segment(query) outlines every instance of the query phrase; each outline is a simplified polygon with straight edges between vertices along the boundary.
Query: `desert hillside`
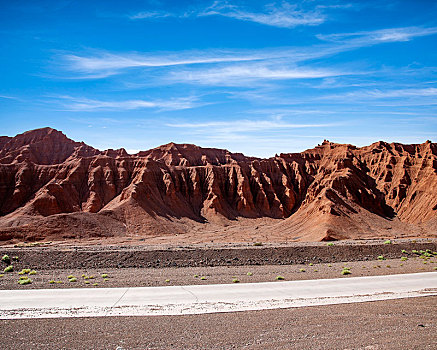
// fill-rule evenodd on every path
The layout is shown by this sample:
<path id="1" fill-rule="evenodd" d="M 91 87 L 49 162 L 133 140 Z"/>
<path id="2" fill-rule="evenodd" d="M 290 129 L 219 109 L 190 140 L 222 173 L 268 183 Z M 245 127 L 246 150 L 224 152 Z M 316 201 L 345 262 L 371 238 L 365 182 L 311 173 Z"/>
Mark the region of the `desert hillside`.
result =
<path id="1" fill-rule="evenodd" d="M 123 241 L 126 237 L 135 237 L 142 241 L 167 242 L 305 241 L 386 237 L 424 237 L 437 235 L 437 145 L 428 141 L 422 144 L 409 145 L 379 142 L 363 148 L 326 141 L 314 148 L 300 153 L 282 154 L 266 159 L 250 157 L 220 149 L 204 148 L 188 144 L 169 144 L 131 155 L 123 149 L 101 151 L 66 137 L 62 132 L 49 128 L 27 131 L 14 137 L 0 137 L 0 239 L 3 243 L 27 240 L 102 239 Z"/>

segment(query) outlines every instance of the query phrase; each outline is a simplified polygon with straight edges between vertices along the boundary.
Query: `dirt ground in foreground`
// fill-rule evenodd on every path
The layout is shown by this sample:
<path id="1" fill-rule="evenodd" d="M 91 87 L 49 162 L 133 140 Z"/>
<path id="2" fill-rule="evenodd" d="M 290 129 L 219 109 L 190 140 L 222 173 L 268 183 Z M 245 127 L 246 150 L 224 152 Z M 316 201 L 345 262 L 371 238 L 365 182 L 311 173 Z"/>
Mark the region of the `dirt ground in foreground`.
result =
<path id="1" fill-rule="evenodd" d="M 437 349 L 437 323 L 435 311 L 437 297 L 426 297 L 348 304 L 256 311 L 178 316 L 80 318 L 8 320 L 0 320 L 0 342 L 3 349 L 112 349 L 116 350 L 157 349 L 251 349 L 257 350 L 290 349 L 330 349 L 394 350 L 405 349 Z"/>
<path id="2" fill-rule="evenodd" d="M 286 281 L 328 278 L 348 278 L 352 276 L 369 276 L 437 271 L 437 255 L 427 260 L 416 257 L 408 257 L 405 261 L 398 259 L 340 262 L 312 264 L 241 266 L 189 267 L 167 268 L 149 268 L 89 269 L 62 269 L 36 270 L 36 275 L 30 275 L 32 283 L 27 285 L 18 285 L 19 277 L 28 275 L 18 275 L 17 271 L 3 274 L 0 278 L 0 289 L 30 289 L 53 288 L 88 288 L 111 287 L 128 287 L 213 284 L 233 283 L 234 279 L 241 283 L 265 282 L 275 281 L 278 276 L 283 277 Z M 350 268 L 351 275 L 341 275 L 342 270 L 345 266 Z M 69 282 L 68 276 L 76 276 L 77 282 Z M 106 279 L 101 276 L 107 274 Z M 50 283 L 51 280 L 59 283 Z"/>

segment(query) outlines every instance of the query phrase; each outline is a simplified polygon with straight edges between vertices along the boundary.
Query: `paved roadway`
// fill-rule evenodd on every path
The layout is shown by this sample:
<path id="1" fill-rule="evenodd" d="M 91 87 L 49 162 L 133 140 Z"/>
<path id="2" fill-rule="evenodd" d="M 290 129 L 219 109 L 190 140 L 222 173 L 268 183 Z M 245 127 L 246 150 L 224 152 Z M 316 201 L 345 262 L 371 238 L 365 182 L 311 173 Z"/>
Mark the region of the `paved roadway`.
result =
<path id="1" fill-rule="evenodd" d="M 96 288 L 13 290 L 0 290 L 0 319 L 73 317 L 98 316 L 136 316 L 196 314 L 270 309 L 361 302 L 433 295 L 437 295 L 437 272 L 428 272 L 424 273 L 403 274 L 384 276 L 354 277 L 295 281 L 282 281 L 259 283 L 181 286 L 120 288 Z"/>

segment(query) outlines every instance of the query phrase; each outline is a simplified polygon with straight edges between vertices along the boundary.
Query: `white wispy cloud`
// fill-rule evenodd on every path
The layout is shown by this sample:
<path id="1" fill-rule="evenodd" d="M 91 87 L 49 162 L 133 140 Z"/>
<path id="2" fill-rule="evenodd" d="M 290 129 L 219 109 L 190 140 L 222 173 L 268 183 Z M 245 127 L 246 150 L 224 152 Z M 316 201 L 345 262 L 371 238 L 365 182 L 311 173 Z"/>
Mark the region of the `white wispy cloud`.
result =
<path id="1" fill-rule="evenodd" d="M 335 126 L 335 124 L 302 124 L 282 122 L 281 120 L 256 120 L 242 119 L 244 120 L 222 121 L 192 123 L 167 123 L 166 126 L 175 128 L 194 129 L 202 132 L 205 130 L 212 130 L 215 132 L 222 132 L 231 133 L 242 132 L 261 131 L 277 129 L 286 129 L 309 128 L 317 128 Z"/>
<path id="2" fill-rule="evenodd" d="M 345 98 L 368 99 L 390 99 L 397 98 L 420 97 L 433 97 L 437 96 L 437 88 L 411 88 L 407 89 L 402 89 L 380 90 L 379 89 L 355 91 L 342 94 L 325 96 L 324 98 L 341 98 L 339 99 Z"/>
<path id="3" fill-rule="evenodd" d="M 214 4 L 198 14 L 198 16 L 210 16 L 215 15 L 222 16 L 244 21 L 249 21 L 261 24 L 284 28 L 291 28 L 303 25 L 310 26 L 314 26 L 322 24 L 326 20 L 326 16 L 318 9 L 307 11 L 299 9 L 297 5 L 283 2 L 278 6 L 271 4 L 266 7 L 264 12 L 252 12 L 226 2 L 220 1 L 215 1 Z"/>
<path id="4" fill-rule="evenodd" d="M 197 84 L 238 86 L 247 84 L 248 81 L 261 80 L 281 80 L 304 79 L 311 79 L 345 75 L 357 73 L 342 71 L 336 71 L 328 69 L 295 66 L 293 67 L 270 66 L 265 64 L 247 64 L 245 65 L 232 65 L 224 67 L 220 67 L 205 69 L 198 69 L 173 72 L 168 79 L 176 81 L 196 83 Z"/>
<path id="5" fill-rule="evenodd" d="M 146 109 L 169 110 L 180 110 L 194 108 L 202 105 L 196 97 L 174 98 L 166 100 L 146 100 L 138 99 L 115 101 L 101 100 L 67 96 L 60 96 L 54 101 L 61 105 L 65 110 L 76 111 L 112 110 L 116 110 L 120 111 L 127 110 Z"/>
<path id="6" fill-rule="evenodd" d="M 364 31 L 349 33 L 323 34 L 316 35 L 320 40 L 356 46 L 367 46 L 381 43 L 409 41 L 417 37 L 432 35 L 437 33 L 437 27 L 404 27 L 383 29 L 371 31 Z"/>
<path id="7" fill-rule="evenodd" d="M 124 70 L 134 68 L 153 68 L 177 66 L 234 62 L 240 62 L 260 60 L 272 57 L 275 53 L 263 52 L 241 53 L 233 51 L 218 51 L 209 50 L 205 51 L 195 51 L 174 53 L 150 54 L 125 53 L 121 54 L 116 54 L 100 51 L 93 55 L 79 55 L 71 54 L 61 55 L 61 60 L 60 65 L 70 71 L 76 72 L 91 78 L 99 78 L 121 73 Z"/>
<path id="8" fill-rule="evenodd" d="M 404 27 L 362 32 L 318 35 L 319 39 L 326 43 L 307 47 L 291 47 L 245 50 L 196 50 L 175 52 L 149 53 L 113 53 L 105 51 L 96 51 L 86 54 L 58 54 L 55 58 L 55 62 L 59 68 L 70 72 L 69 78 L 82 79 L 97 79 L 124 73 L 130 69 L 145 69 L 174 68 L 188 66 L 209 66 L 226 63 L 229 67 L 218 66 L 205 73 L 209 76 L 223 74 L 238 75 L 238 71 L 243 72 L 244 68 L 240 67 L 241 63 L 262 62 L 268 62 L 269 68 L 259 68 L 253 75 L 257 74 L 265 80 L 268 76 L 275 80 L 279 74 L 285 73 L 285 76 L 298 73 L 291 72 L 288 67 L 284 73 L 282 67 L 285 62 L 288 66 L 298 64 L 309 60 L 327 57 L 360 48 L 392 42 L 407 41 L 418 37 L 437 34 L 437 27 Z"/>
<path id="9" fill-rule="evenodd" d="M 175 17 L 176 15 L 174 14 L 169 12 L 159 11 L 146 11 L 142 12 L 139 12 L 135 14 L 127 16 L 129 18 L 133 20 L 141 19 L 145 19 L 160 18 Z"/>

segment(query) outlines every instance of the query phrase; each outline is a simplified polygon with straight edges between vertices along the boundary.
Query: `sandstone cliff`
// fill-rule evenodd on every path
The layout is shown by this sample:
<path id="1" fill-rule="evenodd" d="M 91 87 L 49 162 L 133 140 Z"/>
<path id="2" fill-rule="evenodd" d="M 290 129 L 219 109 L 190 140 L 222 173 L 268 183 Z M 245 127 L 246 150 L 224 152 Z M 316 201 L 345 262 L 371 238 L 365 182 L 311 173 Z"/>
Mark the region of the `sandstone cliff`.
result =
<path id="1" fill-rule="evenodd" d="M 261 159 L 217 149 L 200 148 L 194 145 L 172 143 L 129 156 L 124 149 L 100 151 L 84 144 L 68 139 L 62 132 L 49 128 L 45 128 L 26 132 L 15 137 L 0 137 L 0 241 L 16 240 L 65 239 L 101 237 L 174 237 L 182 234 L 182 241 L 199 242 L 203 241 L 276 240 L 322 240 L 356 238 L 425 236 L 436 235 L 437 219 L 437 145 L 430 142 L 414 145 L 378 142 L 364 148 L 327 142 L 303 153 L 283 154 L 267 159 Z"/>

